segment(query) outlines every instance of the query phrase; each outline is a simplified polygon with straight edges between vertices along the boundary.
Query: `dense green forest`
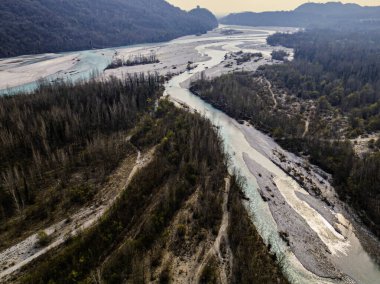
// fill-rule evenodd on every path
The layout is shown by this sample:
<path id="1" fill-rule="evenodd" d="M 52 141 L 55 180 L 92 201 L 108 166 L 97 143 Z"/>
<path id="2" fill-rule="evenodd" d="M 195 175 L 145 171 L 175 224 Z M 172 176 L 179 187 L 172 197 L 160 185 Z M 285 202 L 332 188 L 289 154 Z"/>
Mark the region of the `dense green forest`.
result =
<path id="1" fill-rule="evenodd" d="M 223 198 L 224 179 L 228 174 L 220 138 L 209 121 L 197 114 L 192 114 L 176 108 L 167 101 L 160 101 L 156 113 L 144 115 L 138 124 L 131 139 L 132 143 L 143 151 L 156 147 L 154 159 L 135 176 L 120 198 L 98 225 L 84 232 L 78 237 L 69 239 L 63 249 L 57 252 L 53 252 L 27 269 L 21 283 L 85 283 L 100 281 L 106 283 L 145 283 L 149 280 L 161 283 L 170 283 L 173 270 L 179 269 L 165 259 L 166 254 L 185 258 L 196 251 L 196 247 L 217 233 L 221 220 L 221 206 Z M 287 283 L 276 264 L 275 257 L 270 255 L 267 248 L 251 222 L 241 202 L 242 189 L 237 179 L 233 178 L 230 193 L 229 208 L 232 220 L 237 220 L 229 230 L 234 258 L 233 276 L 231 283 L 266 283 Z M 202 273 L 202 279 L 206 281 L 217 278 L 217 269 L 211 261 Z M 172 225 L 184 209 L 186 213 L 180 224 Z M 188 203 L 195 198 L 196 202 Z"/>
<path id="2" fill-rule="evenodd" d="M 36 228 L 38 223 L 59 218 L 64 214 L 88 201 L 106 181 L 107 177 L 130 152 L 135 152 L 125 140 L 128 132 L 135 125 L 142 113 L 151 111 L 154 102 L 161 92 L 161 83 L 159 78 L 154 76 L 135 75 L 121 80 L 112 78 L 105 81 L 90 81 L 73 84 L 69 82 L 64 83 L 44 84 L 33 94 L 18 95 L 0 98 L 0 167 L 1 171 L 0 182 L 0 247 L 6 246 L 6 240 L 16 239 L 29 226 Z"/>
<path id="3" fill-rule="evenodd" d="M 218 23 L 215 17 L 207 10 L 198 8 L 188 12 L 183 11 L 162 0 L 75 0 L 67 1 L 45 0 L 1 0 L 0 5 L 0 57 L 8 57 L 26 54 L 33 54 L 51 52 L 57 52 L 121 46 L 138 43 L 166 41 L 184 35 L 203 33 L 216 27 Z"/>
<path id="4" fill-rule="evenodd" d="M 380 21 L 380 7 L 365 7 L 350 3 L 344 4 L 340 2 L 330 2 L 326 3 L 306 3 L 291 11 L 286 11 L 264 12 L 259 13 L 249 12 L 234 13 L 220 19 L 221 24 L 234 25 L 259 26 L 301 27 L 306 27 L 345 28 L 349 27 L 354 28 L 377 29 Z"/>

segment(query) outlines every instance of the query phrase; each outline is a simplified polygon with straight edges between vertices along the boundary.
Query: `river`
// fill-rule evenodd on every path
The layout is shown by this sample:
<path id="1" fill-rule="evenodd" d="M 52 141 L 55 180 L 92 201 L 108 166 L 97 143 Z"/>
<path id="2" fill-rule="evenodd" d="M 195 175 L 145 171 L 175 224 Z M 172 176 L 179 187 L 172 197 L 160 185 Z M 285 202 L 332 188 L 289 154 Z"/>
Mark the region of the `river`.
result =
<path id="1" fill-rule="evenodd" d="M 297 194 L 309 194 L 304 191 L 274 163 L 270 153 L 274 149 L 281 151 L 290 157 L 293 155 L 283 150 L 271 139 L 250 126 L 240 124 L 222 112 L 218 110 L 191 93 L 186 87 L 186 82 L 204 72 L 209 76 L 213 74 L 227 72 L 220 66 L 228 52 L 247 51 L 262 52 L 267 61 L 272 49 L 265 44 L 266 37 L 277 29 L 253 29 L 232 27 L 244 33 L 230 36 L 214 33 L 199 37 L 194 36 L 182 38 L 165 43 L 135 46 L 122 48 L 125 53 L 148 50 L 154 48 L 158 49 L 158 56 L 175 58 L 177 52 L 186 46 L 199 55 L 194 61 L 199 60 L 197 67 L 189 72 L 184 72 L 174 77 L 165 84 L 165 95 L 170 97 L 174 102 L 181 102 L 207 117 L 218 128 L 225 145 L 225 150 L 231 158 L 230 168 L 231 172 L 237 171 L 246 180 L 245 191 L 249 200 L 245 204 L 259 232 L 266 243 L 271 245 L 271 249 L 281 260 L 284 272 L 292 283 L 363 283 L 368 284 L 379 283 L 380 271 L 363 248 L 355 234 L 354 229 L 347 230 L 344 237 L 335 230 L 318 208 L 312 206 Z M 305 267 L 324 265 L 321 260 L 316 259 L 316 264 L 296 253 L 286 245 L 278 234 L 280 223 L 275 217 L 274 212 L 261 197 L 258 191 L 259 184 L 255 170 L 254 164 L 258 165 L 274 178 L 280 196 L 294 212 L 292 214 L 301 220 L 303 226 L 317 236 L 322 244 L 328 248 L 331 253 L 328 259 L 335 268 L 343 273 L 343 277 L 331 279 L 317 273 L 313 273 Z M 52 58 L 74 55 L 69 60 L 75 62 L 58 73 L 50 74 L 44 77 L 50 80 L 58 78 L 66 78 L 67 74 L 74 74 L 71 79 L 88 78 L 94 70 L 101 73 L 114 54 L 115 49 L 89 51 L 53 55 Z M 10 72 L 14 69 L 26 67 L 18 65 L 19 58 L 0 62 L 0 82 L 2 72 Z M 1 92 L 11 93 L 22 89 L 28 91 L 33 90 L 36 86 L 36 80 L 24 84 L 16 85 L 9 89 Z M 344 222 L 345 228 L 351 228 L 348 221 L 338 212 L 329 212 Z M 156 70 L 162 75 L 170 64 L 164 61 L 161 66 L 157 66 Z M 30 61 L 28 72 L 35 62 Z M 306 235 L 303 242 L 307 242 Z M 283 219 L 288 217 L 284 214 Z M 22 73 L 23 69 L 17 71 Z M 163 50 L 161 55 L 159 50 Z M 222 27 L 226 29 L 231 27 Z"/>

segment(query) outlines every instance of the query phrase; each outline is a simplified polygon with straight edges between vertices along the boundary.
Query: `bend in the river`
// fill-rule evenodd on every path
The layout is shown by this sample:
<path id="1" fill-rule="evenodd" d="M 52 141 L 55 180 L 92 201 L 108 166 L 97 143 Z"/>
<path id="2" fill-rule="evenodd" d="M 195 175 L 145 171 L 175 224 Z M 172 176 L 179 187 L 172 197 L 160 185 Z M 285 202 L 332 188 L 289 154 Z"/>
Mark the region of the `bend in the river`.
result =
<path id="1" fill-rule="evenodd" d="M 265 44 L 266 37 L 276 29 L 258 29 L 239 28 L 244 31 L 251 30 L 249 34 L 239 34 L 232 36 L 226 36 L 215 33 L 211 36 L 191 37 L 181 38 L 167 43 L 143 45 L 136 47 L 130 47 L 130 50 L 146 47 L 177 46 L 189 44 L 196 44 L 195 50 L 209 59 L 199 63 L 196 68 L 173 77 L 165 86 L 165 94 L 174 100 L 182 102 L 206 116 L 218 128 L 225 145 L 225 150 L 231 158 L 230 171 L 238 171 L 240 175 L 246 179 L 245 193 L 249 199 L 246 203 L 246 207 L 249 212 L 256 227 L 266 243 L 271 245 L 271 249 L 280 259 L 284 271 L 292 283 L 350 283 L 350 278 L 359 283 L 371 284 L 379 282 L 380 276 L 380 271 L 363 248 L 352 230 L 344 237 L 337 232 L 321 212 L 330 208 L 314 208 L 306 201 L 314 198 L 305 191 L 275 163 L 271 157 L 272 150 L 276 150 L 287 153 L 271 139 L 250 126 L 240 124 L 222 112 L 216 109 L 193 94 L 182 84 L 187 82 L 202 72 L 216 67 L 224 60 L 226 53 L 233 51 L 262 51 L 265 56 L 269 56 L 270 50 Z M 279 228 L 284 225 L 279 218 L 288 218 L 284 215 L 280 216 L 274 214 L 276 210 L 263 201 L 258 191 L 260 183 L 257 179 L 257 168 L 270 177 L 278 189 L 278 197 L 294 216 L 296 216 L 306 231 L 317 237 L 319 243 L 328 249 L 331 254 L 329 261 L 340 271 L 349 277 L 336 278 L 332 279 L 321 277 L 306 268 L 317 264 L 308 262 L 308 258 L 301 255 L 302 248 L 295 254 L 285 243 L 279 234 Z M 114 49 L 78 52 L 75 63 L 75 73 L 69 68 L 65 72 L 74 79 L 87 78 L 94 69 L 101 72 L 113 56 Z M 350 227 L 347 220 L 338 212 L 328 212 L 336 217 L 345 227 Z M 21 87 L 32 91 L 36 86 L 36 82 L 32 81 Z M 8 72 L 4 59 L 0 64 L 0 71 Z M 46 78 L 53 79 L 63 74 L 51 74 Z M 313 206 L 322 206 L 317 201 Z M 16 86 L 13 90 L 19 90 L 21 86 Z M 66 56 L 61 54 L 52 57 Z M 45 60 L 51 60 L 50 56 Z"/>

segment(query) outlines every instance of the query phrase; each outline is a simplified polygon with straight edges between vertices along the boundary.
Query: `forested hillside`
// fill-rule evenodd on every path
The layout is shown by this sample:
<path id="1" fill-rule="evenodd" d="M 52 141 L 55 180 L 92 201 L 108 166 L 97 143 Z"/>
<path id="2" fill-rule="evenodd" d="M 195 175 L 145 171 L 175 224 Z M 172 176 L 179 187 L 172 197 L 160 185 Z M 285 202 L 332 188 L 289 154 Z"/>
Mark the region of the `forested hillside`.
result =
<path id="1" fill-rule="evenodd" d="M 133 76 L 124 80 L 112 80 L 101 82 L 90 81 L 76 84 L 64 83 L 42 86 L 32 95 L 20 95 L 0 98 L 0 171 L 0 249 L 21 236 L 30 228 L 36 228 L 61 218 L 91 200 L 104 185 L 108 177 L 123 160 L 135 151 L 130 144 L 125 142 L 128 131 L 135 125 L 141 113 L 149 112 L 160 91 L 160 83 L 157 77 Z"/>
<path id="2" fill-rule="evenodd" d="M 92 80 L 73 84 L 60 82 L 42 85 L 32 94 L 0 98 L 0 149 L 3 154 L 0 159 L 0 250 L 16 244 L 23 254 L 37 256 L 41 252 L 42 256 L 26 263 L 22 270 L 0 280 L 12 283 L 85 283 L 101 282 L 108 283 L 145 283 L 153 281 L 158 283 L 183 282 L 215 283 L 224 274 L 229 283 L 288 283 L 282 274 L 278 261 L 259 235 L 243 205 L 243 183 L 238 177 L 229 175 L 221 141 L 216 130 L 206 118 L 177 108 L 167 100 L 156 101 L 162 95 L 161 79 L 155 76 L 133 75 L 120 80 L 115 78 L 103 81 Z M 12 250 L 0 260 L 0 268 L 2 272 L 17 266 L 20 255 Z M 20 245 L 20 241 L 36 233 L 31 246 Z"/>
<path id="3" fill-rule="evenodd" d="M 217 26 L 217 20 L 209 11 L 199 8 L 189 12 L 183 11 L 162 0 L 74 0 L 70 1 L 40 0 L 2 0 L 0 4 L 0 57 L 7 57 L 25 54 L 79 50 L 127 45 L 137 43 L 166 41 L 183 35 L 203 33 Z"/>
<path id="4" fill-rule="evenodd" d="M 16 229 L 4 228 L 9 233 L 2 236 L 2 246 L 6 244 L 6 238 L 16 237 L 20 233 L 35 230 L 43 219 L 50 219 L 56 211 L 60 212 L 59 218 L 68 217 L 78 204 L 83 206 L 91 200 L 94 208 L 100 201 L 93 197 L 105 185 L 123 184 L 127 176 L 110 174 L 127 161 L 136 149 L 147 159 L 145 164 L 121 190 L 120 195 L 98 223 L 76 236 L 65 235 L 65 242 L 25 268 L 23 273 L 8 280 L 23 283 L 63 283 L 94 282 L 119 283 L 123 282 L 144 283 L 151 281 L 166 283 L 177 280 L 213 283 L 226 274 L 229 283 L 287 283 L 278 265 L 254 227 L 242 203 L 242 184 L 237 177 L 229 177 L 221 140 L 209 121 L 199 115 L 178 109 L 164 99 L 153 109 L 153 104 L 159 93 L 157 77 L 131 77 L 124 81 L 114 80 L 108 82 L 54 85 L 45 86 L 30 96 L 16 96 L 2 99 L 2 112 L 12 113 L 9 119 L 2 118 L 5 134 L 2 149 L 5 153 L 12 151 L 17 154 L 13 157 L 6 155 L 1 165 L 7 175 L 2 176 L 2 194 L 8 196 L 7 203 L 2 205 L 2 212 L 7 212 L 7 216 L 2 216 L 3 228 L 10 224 L 19 225 Z M 53 241 L 57 232 L 47 234 L 40 230 L 37 249 L 41 249 Z M 226 223 L 228 231 L 221 230 L 222 220 L 227 213 L 232 222 Z M 63 221 L 68 225 L 79 220 L 68 218 Z M 25 117 L 30 117 L 30 127 L 25 124 Z M 5 142 L 14 139 L 14 147 Z M 216 238 L 222 238 L 221 243 L 217 245 Z M 25 222 L 18 223 L 17 215 Z M 16 218 L 11 224 L 9 218 Z"/>
<path id="5" fill-rule="evenodd" d="M 327 3 L 306 3 L 291 11 L 265 12 L 259 13 L 247 12 L 231 14 L 219 20 L 222 24 L 256 26 L 275 26 L 298 27 L 325 27 L 344 28 L 351 27 L 356 28 L 361 27 L 377 29 L 380 21 L 380 7 L 363 7 L 356 4 L 343 4 L 339 2 L 331 2 Z"/>

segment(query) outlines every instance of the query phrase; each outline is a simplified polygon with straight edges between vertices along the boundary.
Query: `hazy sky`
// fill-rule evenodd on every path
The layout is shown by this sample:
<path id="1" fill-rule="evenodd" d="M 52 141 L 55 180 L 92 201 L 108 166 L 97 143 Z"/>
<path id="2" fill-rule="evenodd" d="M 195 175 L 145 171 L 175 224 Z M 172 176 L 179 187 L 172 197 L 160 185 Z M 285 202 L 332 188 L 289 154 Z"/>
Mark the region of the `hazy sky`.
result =
<path id="1" fill-rule="evenodd" d="M 308 1 L 302 0 L 166 0 L 169 2 L 185 10 L 189 10 L 193 8 L 198 5 L 205 8 L 209 9 L 218 15 L 222 15 L 227 14 L 232 12 L 249 11 L 259 12 L 262 11 L 287 10 L 291 10 L 295 8 L 301 4 Z M 371 6 L 380 5 L 380 0 L 354 0 L 350 1 L 340 1 L 346 3 L 356 3 L 365 6 Z M 327 1 L 309 1 L 312 2 L 329 2 Z"/>

